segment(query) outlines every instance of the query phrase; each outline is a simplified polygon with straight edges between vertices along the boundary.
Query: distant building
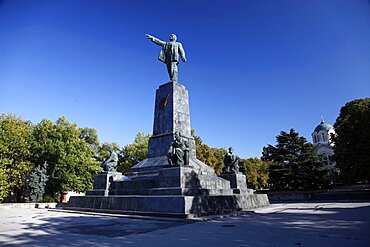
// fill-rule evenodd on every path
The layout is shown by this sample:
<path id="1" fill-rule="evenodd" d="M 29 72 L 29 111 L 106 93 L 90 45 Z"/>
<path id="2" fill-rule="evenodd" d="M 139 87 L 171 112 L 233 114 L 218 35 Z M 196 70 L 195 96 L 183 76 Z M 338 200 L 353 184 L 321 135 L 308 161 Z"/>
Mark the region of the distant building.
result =
<path id="1" fill-rule="evenodd" d="M 331 135 L 336 133 L 333 127 L 333 126 L 325 122 L 323 118 L 322 117 L 321 123 L 316 127 L 311 135 L 312 136 L 313 144 L 318 147 L 318 154 L 323 154 L 326 162 L 326 168 L 331 171 L 333 177 L 339 174 L 339 171 L 333 158 L 334 152 L 333 145 L 334 147 L 334 145 L 331 140 Z M 334 184 L 334 179 L 333 182 Z"/>
<path id="2" fill-rule="evenodd" d="M 332 157 L 334 154 L 333 145 L 331 141 L 331 134 L 335 134 L 335 130 L 334 130 L 333 126 L 325 122 L 323 118 L 322 117 L 321 123 L 315 128 L 313 133 L 311 134 L 312 136 L 313 144 L 317 146 L 318 148 L 318 153 L 320 154 L 324 154 L 328 159 Z"/>

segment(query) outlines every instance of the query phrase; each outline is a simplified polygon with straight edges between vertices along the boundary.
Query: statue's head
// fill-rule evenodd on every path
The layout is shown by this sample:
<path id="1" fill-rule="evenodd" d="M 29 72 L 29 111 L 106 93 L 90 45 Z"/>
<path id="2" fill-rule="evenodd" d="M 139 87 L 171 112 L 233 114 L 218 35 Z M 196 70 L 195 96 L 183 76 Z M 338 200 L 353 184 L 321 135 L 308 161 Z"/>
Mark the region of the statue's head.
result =
<path id="1" fill-rule="evenodd" d="M 175 137 L 175 139 L 179 139 L 180 137 L 180 133 L 176 131 L 174 135 Z"/>
<path id="2" fill-rule="evenodd" d="M 177 40 L 177 36 L 175 34 L 171 34 L 169 38 L 171 42 L 172 41 L 176 41 Z"/>
<path id="3" fill-rule="evenodd" d="M 228 151 L 229 149 L 229 153 L 233 153 L 233 148 L 231 147 L 229 147 Z"/>

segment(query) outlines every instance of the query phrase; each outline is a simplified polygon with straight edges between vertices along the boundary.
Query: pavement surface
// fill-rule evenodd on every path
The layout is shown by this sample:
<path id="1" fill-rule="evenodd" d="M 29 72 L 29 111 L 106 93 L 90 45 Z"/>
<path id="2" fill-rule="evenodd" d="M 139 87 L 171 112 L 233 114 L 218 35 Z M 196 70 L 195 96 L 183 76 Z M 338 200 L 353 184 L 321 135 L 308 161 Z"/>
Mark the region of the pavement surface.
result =
<path id="1" fill-rule="evenodd" d="M 230 216 L 213 216 L 204 221 L 189 223 L 182 221 L 170 221 L 147 218 L 114 217 L 103 215 L 92 215 L 77 213 L 68 213 L 43 209 L 0 209 L 0 246 L 158 246 L 262 246 L 349 246 L 353 247 L 370 246 L 370 202 L 353 202 L 332 202 L 273 204 L 269 207 L 238 215 Z"/>

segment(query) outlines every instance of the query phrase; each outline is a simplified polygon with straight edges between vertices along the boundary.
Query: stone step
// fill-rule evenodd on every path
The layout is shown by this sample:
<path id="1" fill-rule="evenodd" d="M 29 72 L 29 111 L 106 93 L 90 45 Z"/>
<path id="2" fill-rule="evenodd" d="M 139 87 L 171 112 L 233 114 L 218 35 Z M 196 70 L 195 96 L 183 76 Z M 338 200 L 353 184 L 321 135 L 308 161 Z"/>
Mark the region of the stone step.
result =
<path id="1" fill-rule="evenodd" d="M 192 188 L 183 188 L 174 187 L 170 188 L 159 188 L 147 189 L 137 188 L 133 189 L 113 190 L 109 190 L 109 196 L 114 195 L 114 196 L 125 195 L 189 195 L 193 196 L 198 195 L 225 195 L 242 194 L 245 192 L 236 191 L 233 189 L 208 189 L 198 188 L 200 189 Z M 92 191 L 86 195 L 104 195 L 104 192 L 96 191 L 92 190 Z"/>
<path id="2" fill-rule="evenodd" d="M 240 211 L 269 205 L 268 197 L 264 194 L 254 194 L 252 195 L 222 195 L 217 196 L 213 195 L 193 196 L 180 196 L 176 195 L 154 196 L 155 195 L 147 196 L 130 195 L 124 196 L 107 196 L 109 197 L 99 196 L 71 197 L 69 203 L 63 208 L 74 210 L 106 212 L 126 214 L 148 215 L 159 216 L 181 217 L 186 218 L 197 216 L 230 212 Z"/>
<path id="3" fill-rule="evenodd" d="M 190 196 L 203 195 L 233 195 L 233 189 L 210 189 L 198 188 L 200 189 L 194 188 L 156 188 L 149 190 L 149 195 L 186 195 Z"/>

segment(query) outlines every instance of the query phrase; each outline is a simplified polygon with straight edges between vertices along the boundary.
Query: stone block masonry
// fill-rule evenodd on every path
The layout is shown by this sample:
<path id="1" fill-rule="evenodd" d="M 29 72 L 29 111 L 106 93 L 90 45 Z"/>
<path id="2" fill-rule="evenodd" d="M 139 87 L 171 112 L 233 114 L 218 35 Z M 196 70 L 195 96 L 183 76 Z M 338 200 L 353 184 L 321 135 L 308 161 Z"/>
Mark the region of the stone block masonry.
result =
<path id="1" fill-rule="evenodd" d="M 196 158 L 195 142 L 191 135 L 189 104 L 188 92 L 183 85 L 175 82 L 169 82 L 159 87 L 156 91 L 156 98 L 154 114 L 153 134 L 149 140 L 148 151 L 148 158 L 138 163 L 130 169 L 127 176 L 117 173 L 105 172 L 94 177 L 94 189 L 87 192 L 85 197 L 72 197 L 65 208 L 74 210 L 108 212 L 114 213 L 147 215 L 188 218 L 205 215 L 247 210 L 269 205 L 268 197 L 263 194 L 253 194 L 253 190 L 248 190 L 244 174 L 227 174 L 222 177 L 217 177 L 213 169 Z M 187 139 L 189 146 L 189 166 L 170 166 L 168 162 L 167 153 L 177 131 L 182 137 Z"/>

